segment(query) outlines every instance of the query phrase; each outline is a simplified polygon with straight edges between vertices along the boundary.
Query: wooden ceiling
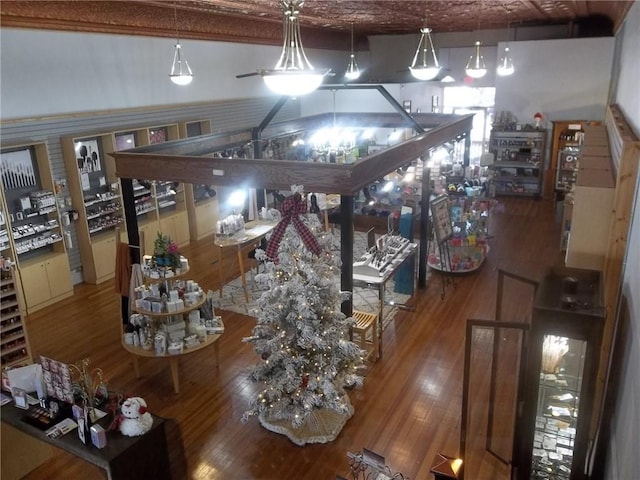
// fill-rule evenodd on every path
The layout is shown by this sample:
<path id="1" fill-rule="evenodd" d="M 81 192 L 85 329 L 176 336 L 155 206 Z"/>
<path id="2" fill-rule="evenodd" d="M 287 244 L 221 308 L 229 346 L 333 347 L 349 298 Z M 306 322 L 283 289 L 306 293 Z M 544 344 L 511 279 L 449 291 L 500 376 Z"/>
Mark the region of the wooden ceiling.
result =
<path id="1" fill-rule="evenodd" d="M 366 38 L 371 35 L 390 35 L 416 33 L 426 24 L 436 32 L 457 32 L 484 29 L 506 28 L 508 22 L 511 26 L 566 25 L 570 27 L 587 25 L 588 29 L 611 33 L 619 26 L 633 2 L 629 1 L 555 0 L 457 0 L 449 1 L 427 0 L 305 0 L 300 11 L 300 19 L 305 47 L 342 49 L 349 40 L 352 23 L 358 49 L 367 49 Z M 279 45 L 282 40 L 282 10 L 278 0 L 188 0 L 166 1 L 143 0 L 133 1 L 8 1 L 0 1 L 0 16 L 3 27 L 18 27 L 173 37 L 177 29 L 181 38 L 228 41 L 246 43 Z"/>

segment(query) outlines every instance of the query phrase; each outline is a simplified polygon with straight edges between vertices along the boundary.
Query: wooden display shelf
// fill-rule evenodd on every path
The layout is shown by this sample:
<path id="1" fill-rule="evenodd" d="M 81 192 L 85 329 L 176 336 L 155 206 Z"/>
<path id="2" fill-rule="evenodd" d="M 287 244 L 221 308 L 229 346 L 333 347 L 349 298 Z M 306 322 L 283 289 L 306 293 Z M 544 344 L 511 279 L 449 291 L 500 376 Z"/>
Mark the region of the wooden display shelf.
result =
<path id="1" fill-rule="evenodd" d="M 218 341 L 222 334 L 207 335 L 205 341 L 199 345 L 184 349 L 181 353 L 174 354 L 156 355 L 154 349 L 146 350 L 142 348 L 126 344 L 122 339 L 122 345 L 124 349 L 132 355 L 135 374 L 136 378 L 140 378 L 139 357 L 150 358 L 155 358 L 169 360 L 170 369 L 175 393 L 180 393 L 179 378 L 179 358 L 185 355 L 197 352 L 206 348 L 212 345 L 214 346 L 214 352 L 215 366 L 219 368 L 219 346 Z"/>
<path id="2" fill-rule="evenodd" d="M 207 298 L 205 294 L 198 302 L 178 311 L 170 312 L 155 312 L 135 307 L 132 307 L 132 310 L 137 313 L 144 315 L 158 317 L 168 317 L 176 315 L 188 314 L 191 311 L 197 309 L 204 304 Z"/>

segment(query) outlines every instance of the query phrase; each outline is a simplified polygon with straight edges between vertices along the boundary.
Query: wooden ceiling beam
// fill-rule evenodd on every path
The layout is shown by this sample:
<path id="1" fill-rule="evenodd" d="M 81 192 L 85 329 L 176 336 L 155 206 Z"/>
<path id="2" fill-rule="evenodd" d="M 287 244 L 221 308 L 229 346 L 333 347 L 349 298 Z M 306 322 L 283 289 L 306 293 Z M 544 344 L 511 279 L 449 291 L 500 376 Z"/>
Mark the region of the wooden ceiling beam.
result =
<path id="1" fill-rule="evenodd" d="M 295 184 L 304 185 L 307 191 L 350 195 L 381 177 L 421 156 L 425 155 L 427 151 L 459 136 L 467 135 L 472 127 L 473 115 L 444 115 L 439 126 L 399 144 L 365 158 L 353 164 L 344 165 L 298 161 L 255 159 L 210 158 L 180 154 L 175 152 L 202 149 L 208 144 L 213 148 L 209 153 L 224 149 L 221 134 L 201 136 L 194 139 L 179 140 L 125 151 L 109 153 L 115 159 L 117 176 L 121 178 L 139 178 L 200 184 L 204 183 L 220 186 L 240 186 L 264 189 L 288 189 Z M 365 127 L 361 117 L 358 126 Z"/>

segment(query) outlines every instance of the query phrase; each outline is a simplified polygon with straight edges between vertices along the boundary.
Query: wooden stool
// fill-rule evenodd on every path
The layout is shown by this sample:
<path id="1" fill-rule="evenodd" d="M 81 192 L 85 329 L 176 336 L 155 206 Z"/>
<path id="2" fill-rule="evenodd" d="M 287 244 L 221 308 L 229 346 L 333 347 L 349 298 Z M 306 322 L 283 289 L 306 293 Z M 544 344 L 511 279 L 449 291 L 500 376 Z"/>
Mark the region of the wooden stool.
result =
<path id="1" fill-rule="evenodd" d="M 367 353 L 367 358 L 373 354 L 374 361 L 378 359 L 378 347 L 377 314 L 358 311 L 353 311 L 352 316 L 355 322 L 352 328 L 352 335 L 353 341 L 359 345 L 361 349 L 365 350 Z M 369 333 L 371 336 L 371 341 L 366 340 Z"/>

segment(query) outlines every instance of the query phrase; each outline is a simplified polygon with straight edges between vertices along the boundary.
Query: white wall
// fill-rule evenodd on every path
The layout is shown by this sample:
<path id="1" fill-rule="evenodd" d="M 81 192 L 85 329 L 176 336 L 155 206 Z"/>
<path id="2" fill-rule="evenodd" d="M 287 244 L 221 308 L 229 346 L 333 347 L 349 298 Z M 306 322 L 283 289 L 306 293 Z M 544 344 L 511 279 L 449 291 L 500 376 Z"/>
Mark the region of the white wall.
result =
<path id="1" fill-rule="evenodd" d="M 620 63 L 618 73 L 618 81 L 616 87 L 615 103 L 619 104 L 627 119 L 635 129 L 636 135 L 640 137 L 640 23 L 640 2 L 636 1 L 626 17 L 623 27 L 619 34 L 621 39 L 620 58 Z"/>
<path id="2" fill-rule="evenodd" d="M 626 347 L 624 368 L 620 374 L 620 389 L 610 425 L 611 431 L 611 440 L 609 444 L 605 479 L 616 479 L 637 478 L 640 471 L 640 455 L 638 455 L 638 440 L 640 436 L 640 240 L 640 171 L 637 178 L 634 207 L 627 246 L 623 277 L 623 293 L 626 298 L 630 321 L 627 336 L 623 343 Z M 637 136 L 640 136 L 640 2 L 634 2 L 619 33 L 619 65 L 613 66 L 618 75 L 618 80 L 614 88 L 615 94 L 614 103 L 618 104 Z"/>
<path id="3" fill-rule="evenodd" d="M 542 113 L 546 121 L 579 119 L 604 120 L 605 110 L 607 103 L 615 42 L 614 37 L 601 37 L 597 38 L 585 38 L 516 42 L 510 42 L 510 48 L 516 69 L 514 75 L 507 77 L 496 77 L 496 112 L 510 111 L 517 117 L 520 123 L 533 123 L 533 117 L 536 112 Z"/>
<path id="4" fill-rule="evenodd" d="M 442 87 L 440 83 L 426 82 L 416 82 L 403 84 L 383 84 L 383 86 L 401 106 L 405 100 L 411 101 L 412 112 L 431 112 L 431 95 L 439 95 L 439 106 L 442 107 Z M 344 90 L 336 89 L 335 94 L 335 112 L 392 112 L 396 111 L 386 99 L 376 90 Z M 334 111 L 334 92 L 330 90 L 320 90 L 301 98 L 302 115 L 305 116 Z"/>
<path id="5" fill-rule="evenodd" d="M 170 82 L 168 77 L 173 58 L 175 40 L 148 37 L 19 29 L 0 29 L 2 52 L 0 70 L 0 112 L 2 120 L 81 112 L 180 104 L 271 95 L 258 76 L 238 80 L 234 75 L 256 71 L 260 68 L 272 68 L 280 54 L 280 47 L 186 40 L 181 42 L 184 53 L 195 75 L 192 84 L 187 87 L 179 87 Z M 310 50 L 305 52 L 317 69 L 344 63 L 344 54 L 320 50 Z"/>

